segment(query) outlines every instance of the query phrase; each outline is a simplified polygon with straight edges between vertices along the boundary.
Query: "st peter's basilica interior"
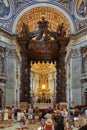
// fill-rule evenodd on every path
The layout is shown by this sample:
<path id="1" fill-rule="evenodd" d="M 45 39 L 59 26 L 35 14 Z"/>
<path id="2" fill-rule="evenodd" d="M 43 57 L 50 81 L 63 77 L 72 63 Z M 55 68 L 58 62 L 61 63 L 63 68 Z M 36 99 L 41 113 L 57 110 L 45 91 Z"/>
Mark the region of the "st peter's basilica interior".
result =
<path id="1" fill-rule="evenodd" d="M 26 103 L 31 105 L 32 107 L 47 108 L 51 107 L 54 108 L 60 103 L 67 103 L 68 107 L 74 107 L 80 105 L 87 105 L 87 0 L 2 0 L 0 3 L 0 108 L 3 108 L 7 106 L 15 106 L 15 109 L 19 107 L 21 103 Z"/>

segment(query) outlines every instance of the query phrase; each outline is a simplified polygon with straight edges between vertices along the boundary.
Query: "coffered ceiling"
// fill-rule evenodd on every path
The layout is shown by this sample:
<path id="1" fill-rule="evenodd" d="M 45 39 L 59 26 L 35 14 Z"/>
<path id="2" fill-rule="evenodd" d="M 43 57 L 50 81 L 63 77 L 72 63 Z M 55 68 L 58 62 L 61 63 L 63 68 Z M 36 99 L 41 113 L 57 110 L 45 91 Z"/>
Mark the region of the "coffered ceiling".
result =
<path id="1" fill-rule="evenodd" d="M 68 22 L 68 21 L 64 15 L 65 14 L 63 14 L 57 10 L 53 8 L 49 7 L 36 7 L 38 8 L 34 8 L 28 11 L 24 14 L 22 16 L 19 20 L 17 25 L 16 27 L 16 31 L 19 32 L 21 31 L 23 22 L 27 24 L 28 26 L 30 31 L 38 30 L 37 29 L 38 26 L 37 23 L 40 19 L 41 20 L 42 15 L 44 15 L 46 20 L 49 22 L 49 28 L 50 30 L 55 31 L 57 30 L 57 26 L 62 23 L 64 23 L 65 29 L 66 27 L 67 32 L 70 32 L 70 26 Z"/>

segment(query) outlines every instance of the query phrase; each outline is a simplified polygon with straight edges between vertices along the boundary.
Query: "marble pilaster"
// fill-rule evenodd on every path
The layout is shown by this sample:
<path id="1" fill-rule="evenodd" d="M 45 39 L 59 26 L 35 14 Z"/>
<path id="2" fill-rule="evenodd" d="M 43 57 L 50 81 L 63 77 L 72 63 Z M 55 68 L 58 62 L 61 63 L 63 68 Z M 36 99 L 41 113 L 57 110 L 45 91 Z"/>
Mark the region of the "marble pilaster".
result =
<path id="1" fill-rule="evenodd" d="M 17 82 L 16 67 L 16 63 L 17 65 L 16 60 L 16 56 L 15 58 L 16 54 L 16 50 L 14 49 L 10 49 L 6 48 L 5 52 L 6 50 L 6 58 L 5 56 L 6 62 L 5 60 L 6 72 L 7 77 L 6 86 L 5 97 L 9 97 L 7 98 L 5 98 L 6 106 L 9 106 L 14 105 L 15 107 L 16 103 L 16 98 L 17 86 Z"/>
<path id="2" fill-rule="evenodd" d="M 81 48 L 73 48 L 71 51 L 71 67 L 72 65 L 71 70 L 71 79 L 72 77 L 71 82 L 71 102 L 72 106 L 74 106 L 78 104 L 79 105 L 81 105 L 82 99 L 81 101 L 81 96 L 78 95 L 81 95 L 81 84 L 80 79 L 82 67 L 82 55 L 80 49 Z"/>

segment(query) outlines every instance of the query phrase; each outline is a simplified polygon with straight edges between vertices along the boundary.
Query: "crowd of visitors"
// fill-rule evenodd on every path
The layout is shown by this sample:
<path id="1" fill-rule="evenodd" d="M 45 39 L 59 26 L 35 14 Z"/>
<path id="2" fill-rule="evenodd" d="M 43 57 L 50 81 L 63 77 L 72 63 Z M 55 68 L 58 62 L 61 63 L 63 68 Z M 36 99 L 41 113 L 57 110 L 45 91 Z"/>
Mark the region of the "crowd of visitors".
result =
<path id="1" fill-rule="evenodd" d="M 32 124 L 36 123 L 35 124 L 39 123 L 40 124 L 40 128 L 39 126 L 38 130 L 87 130 L 87 108 L 84 112 L 80 109 L 78 112 L 78 115 L 75 115 L 74 110 L 69 110 L 71 109 L 67 110 L 66 108 L 61 109 L 63 110 L 57 109 L 53 110 L 50 106 L 49 109 L 39 109 L 37 106 L 36 108 L 30 107 L 25 111 L 24 110 L 20 108 L 17 112 L 16 118 L 15 115 L 15 111 L 14 106 L 12 106 L 11 113 L 11 117 L 12 123 L 18 122 L 19 126 L 18 130 L 24 130 L 25 127 L 28 122 L 28 124 Z"/>

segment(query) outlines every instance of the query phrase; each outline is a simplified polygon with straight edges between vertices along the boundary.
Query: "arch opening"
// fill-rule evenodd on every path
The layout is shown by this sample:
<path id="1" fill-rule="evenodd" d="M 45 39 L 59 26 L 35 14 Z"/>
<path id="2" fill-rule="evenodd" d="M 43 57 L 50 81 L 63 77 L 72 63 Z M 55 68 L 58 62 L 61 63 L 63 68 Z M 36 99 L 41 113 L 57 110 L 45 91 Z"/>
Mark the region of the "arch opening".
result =
<path id="1" fill-rule="evenodd" d="M 39 4 L 35 4 L 28 7 L 24 9 L 20 12 L 19 13 L 15 18 L 12 28 L 12 32 L 15 33 L 21 25 L 21 21 L 23 23 L 24 21 L 27 22 L 30 27 L 30 30 L 35 29 L 36 29 L 37 25 L 36 24 L 39 19 L 40 21 L 41 15 L 45 14 L 46 19 L 48 20 L 51 26 L 50 28 L 54 30 L 58 25 L 60 23 L 64 22 L 66 27 L 67 29 L 68 27 L 68 31 L 71 33 L 75 32 L 76 28 L 75 30 L 75 24 L 69 11 L 65 10 L 65 8 L 63 7 L 59 7 L 52 4 L 45 3 L 41 3 Z"/>

